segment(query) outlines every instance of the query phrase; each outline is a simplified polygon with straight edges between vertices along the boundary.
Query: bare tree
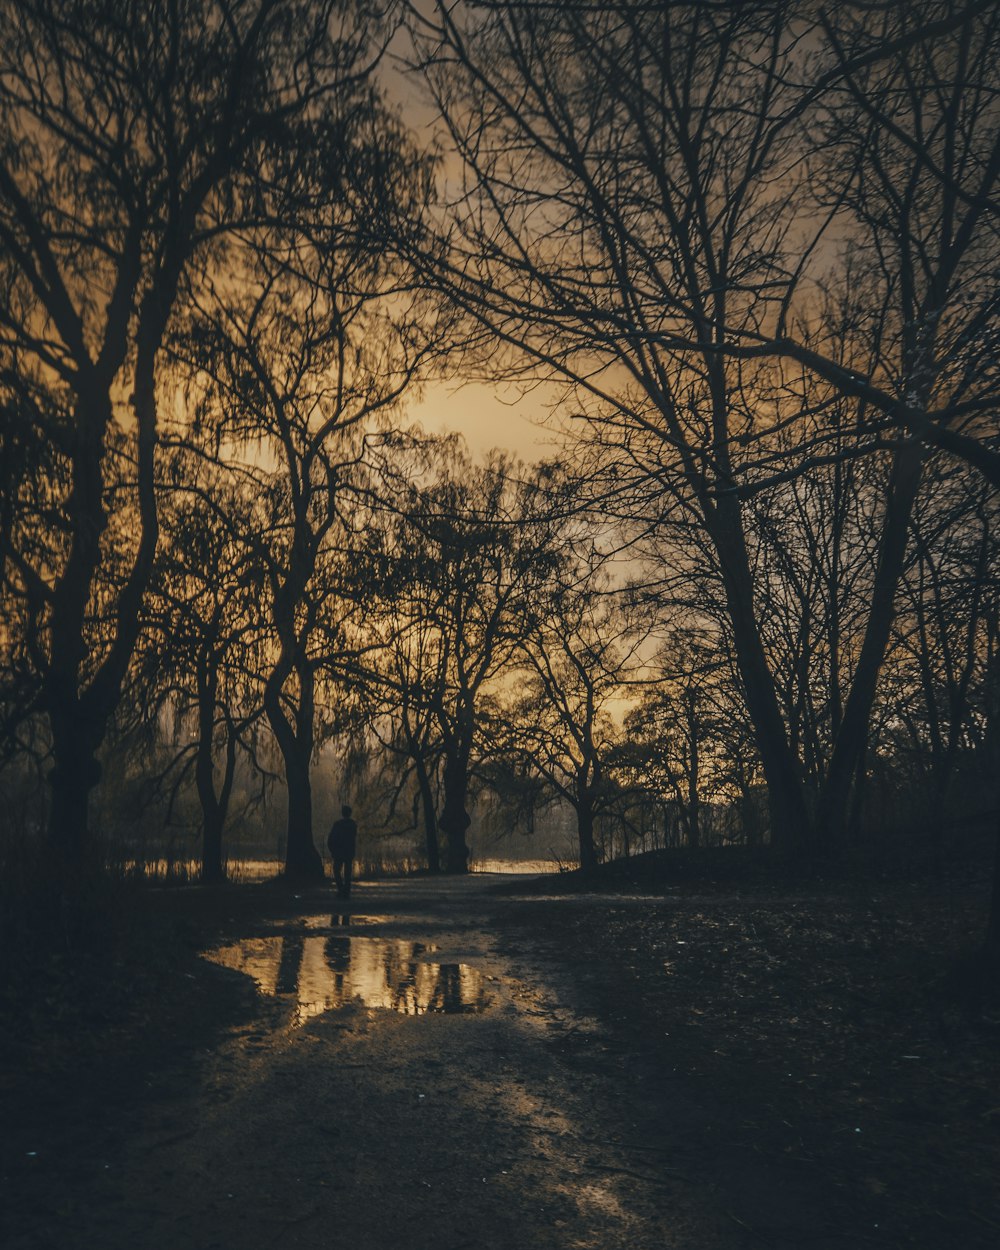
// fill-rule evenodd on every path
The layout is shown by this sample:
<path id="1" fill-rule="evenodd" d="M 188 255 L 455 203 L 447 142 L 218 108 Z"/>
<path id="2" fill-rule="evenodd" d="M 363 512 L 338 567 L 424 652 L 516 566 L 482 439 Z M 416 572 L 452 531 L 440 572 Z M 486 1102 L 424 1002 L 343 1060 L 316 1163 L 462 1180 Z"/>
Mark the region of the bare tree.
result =
<path id="1" fill-rule="evenodd" d="M 462 13 L 446 5 L 414 23 L 416 43 L 432 91 L 466 172 L 441 280 L 489 335 L 510 346 L 507 373 L 562 379 L 596 443 L 603 500 L 642 497 L 640 523 L 652 527 L 665 518 L 698 530 L 709 548 L 768 787 L 772 840 L 786 846 L 835 847 L 843 838 L 907 549 L 909 522 L 928 452 L 924 426 L 945 402 L 950 419 L 985 410 L 992 374 L 968 363 L 990 360 L 992 222 L 979 198 L 990 190 L 995 127 L 978 125 L 996 16 L 975 5 L 941 23 L 900 23 L 896 5 L 877 55 L 857 40 L 843 52 L 849 26 L 826 27 L 810 4 L 530 6 L 496 0 Z M 860 644 L 848 673 L 838 661 L 839 725 L 820 782 L 807 786 L 764 619 L 745 500 L 769 485 L 885 446 L 893 425 L 915 433 L 892 442 L 878 512 L 875 569 Z M 955 161 L 945 179 L 894 134 L 904 113 L 910 134 L 925 128 Z M 822 428 L 814 414 L 848 396 L 857 407 L 849 440 L 844 421 Z M 879 116 L 859 129 L 856 86 L 862 79 Z M 950 78 L 940 68 L 956 47 L 970 50 L 968 64 Z M 842 290 L 828 273 L 838 254 L 838 238 L 846 243 Z M 975 287 L 967 304 L 960 298 L 963 274 Z"/>
<path id="2" fill-rule="evenodd" d="M 686 627 L 672 633 L 653 662 L 650 684 L 643 690 L 642 698 L 626 717 L 625 726 L 633 763 L 643 760 L 637 779 L 672 801 L 679 815 L 681 829 L 688 847 L 701 846 L 705 832 L 704 812 L 714 804 L 733 806 L 742 789 L 734 770 L 733 723 L 739 720 L 739 696 L 731 684 L 732 671 L 725 652 L 708 631 Z"/>
<path id="3" fill-rule="evenodd" d="M 986 739 L 991 618 L 996 614 L 997 504 L 977 473 L 943 463 L 927 482 L 913 522 L 914 551 L 903 581 L 888 659 L 886 688 L 880 692 L 881 714 L 894 725 L 893 744 L 906 767 L 907 783 L 912 795 L 911 820 L 917 812 L 936 852 L 941 853 L 950 840 L 946 831 L 984 816 L 992 771 Z"/>
<path id="4" fill-rule="evenodd" d="M 528 617 L 528 625 L 519 652 L 524 677 L 515 669 L 510 691 L 499 690 L 490 744 L 502 757 L 519 763 L 522 774 L 538 776 L 575 814 L 581 868 L 588 873 L 597 866 L 599 855 L 595 829 L 600 817 L 620 801 L 620 788 L 609 764 L 620 737 L 622 708 L 629 698 L 628 682 L 636 677 L 644 635 L 624 593 L 614 588 L 602 570 L 605 560 L 594 546 L 575 556 L 564 529 L 559 547 L 562 557 L 534 598 Z"/>
<path id="5" fill-rule="evenodd" d="M 0 327 L 5 414 L 16 424 L 38 423 L 53 467 L 36 460 L 42 482 L 16 492 L 18 506 L 47 496 L 40 532 L 7 523 L 3 531 L 6 586 L 23 602 L 22 624 L 30 631 L 31 698 L 21 706 L 48 718 L 52 747 L 50 838 L 61 855 L 80 858 L 88 844 L 88 798 L 100 775 L 96 755 L 115 707 L 140 628 L 140 605 L 152 568 L 158 535 L 155 477 L 160 412 L 165 386 L 162 351 L 186 272 L 252 210 L 262 183 L 295 176 L 295 152 L 307 135 L 300 123 L 365 71 L 376 54 L 365 6 L 345 0 L 172 1 L 126 6 L 106 0 L 4 0 L 0 15 Z M 118 534 L 123 575 L 108 576 L 109 516 L 114 491 L 129 520 Z M 125 451 L 115 446 L 118 429 L 124 433 Z"/>
<path id="6" fill-rule="evenodd" d="M 381 514 L 379 523 L 371 528 L 360 557 L 365 580 L 374 597 L 366 612 L 365 628 L 369 639 L 376 645 L 360 677 L 367 712 L 366 721 L 384 750 L 406 761 L 398 783 L 400 791 L 413 777 L 416 788 L 415 806 L 422 819 L 427 871 L 436 874 L 441 871 L 441 848 L 438 834 L 439 778 L 442 751 L 435 713 L 433 692 L 444 689 L 446 657 L 436 623 L 417 606 L 420 595 L 407 555 L 406 521 L 402 516 Z"/>
<path id="7" fill-rule="evenodd" d="M 875 288 L 863 292 L 868 308 L 859 307 L 857 327 L 862 337 L 874 329 L 883 349 L 867 360 L 797 336 L 784 318 L 768 331 L 775 338 L 761 350 L 786 352 L 911 435 L 973 465 L 995 487 L 1000 486 L 1000 451 L 995 444 L 998 397 L 996 268 L 1000 254 L 1000 103 L 995 68 L 1000 46 L 1000 18 L 995 5 L 977 0 L 891 0 L 876 6 L 848 3 L 820 16 L 820 45 L 811 67 L 823 90 L 808 90 L 796 112 L 805 125 L 803 149 L 811 171 L 811 189 L 819 210 L 831 213 L 855 260 L 862 257 Z"/>
<path id="8" fill-rule="evenodd" d="M 257 735 L 262 714 L 263 639 L 258 610 L 261 589 L 259 569 L 248 557 L 243 538 L 247 506 L 213 480 L 212 467 L 189 457 L 177 476 L 186 480 L 159 503 L 164 534 L 143 612 L 144 628 L 137 647 L 130 696 L 138 702 L 134 713 L 148 722 L 154 738 L 163 712 L 189 735 L 161 772 L 176 790 L 193 773 L 202 819 L 202 878 L 213 883 L 225 878 L 224 834 L 240 758 L 258 772 Z"/>
<path id="9" fill-rule="evenodd" d="M 468 864 L 469 784 L 481 739 L 482 702 L 494 682 L 508 670 L 551 562 L 544 498 L 514 460 L 495 452 L 480 466 L 455 441 L 444 445 L 432 478 L 415 484 L 396 505 L 398 517 L 384 555 L 393 568 L 382 626 L 385 655 L 379 678 L 399 702 L 395 714 L 403 717 L 413 741 L 413 759 L 421 758 L 423 804 L 432 802 L 430 762 L 439 767 L 441 798 L 435 826 L 446 836 L 446 871 L 465 872 Z"/>
<path id="10" fill-rule="evenodd" d="M 337 110 L 313 128 L 313 146 L 290 191 L 268 186 L 261 191 L 262 221 L 227 250 L 228 272 L 216 260 L 191 293 L 196 310 L 187 337 L 176 348 L 188 368 L 199 371 L 206 453 L 226 455 L 241 478 L 241 489 L 256 494 L 261 504 L 260 531 L 245 536 L 262 568 L 275 652 L 263 691 L 266 713 L 284 759 L 288 801 L 286 871 L 300 876 L 322 875 L 322 864 L 313 842 L 310 768 L 315 748 L 316 676 L 331 663 L 327 650 L 338 632 L 336 601 L 354 597 L 343 555 L 346 536 L 371 489 L 374 457 L 393 437 L 391 423 L 403 394 L 440 347 L 436 304 L 414 284 L 397 246 L 401 235 L 417 232 L 430 188 L 428 163 L 362 77 L 340 95 Z M 239 447 L 254 454 L 237 465 Z M 235 290 L 228 274 L 241 274 Z"/>

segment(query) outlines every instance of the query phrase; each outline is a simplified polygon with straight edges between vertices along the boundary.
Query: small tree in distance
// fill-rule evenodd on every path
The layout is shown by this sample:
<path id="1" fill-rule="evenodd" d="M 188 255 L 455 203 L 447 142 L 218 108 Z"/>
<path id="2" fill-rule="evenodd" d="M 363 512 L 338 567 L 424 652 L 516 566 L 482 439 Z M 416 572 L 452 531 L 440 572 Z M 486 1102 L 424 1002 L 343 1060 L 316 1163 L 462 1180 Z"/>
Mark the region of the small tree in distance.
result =
<path id="1" fill-rule="evenodd" d="M 539 777 L 547 788 L 574 811 L 581 870 L 592 873 L 600 860 L 595 828 L 601 816 L 620 802 L 619 786 L 610 763 L 620 739 L 622 715 L 630 700 L 629 682 L 638 679 L 645 633 L 629 608 L 627 595 L 615 590 L 601 571 L 605 560 L 592 544 L 579 553 L 566 541 L 557 546 L 562 556 L 533 600 L 513 675 L 504 683 L 492 721 L 491 748 L 503 758 L 515 762 L 520 772 Z M 564 526 L 563 540 L 570 538 Z"/>

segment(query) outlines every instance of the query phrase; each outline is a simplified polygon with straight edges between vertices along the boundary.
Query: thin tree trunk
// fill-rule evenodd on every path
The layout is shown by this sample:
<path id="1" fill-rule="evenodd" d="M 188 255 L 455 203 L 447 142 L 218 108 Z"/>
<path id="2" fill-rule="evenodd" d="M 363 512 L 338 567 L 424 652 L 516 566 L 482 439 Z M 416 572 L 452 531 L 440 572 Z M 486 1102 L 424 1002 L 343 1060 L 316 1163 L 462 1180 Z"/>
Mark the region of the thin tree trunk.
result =
<path id="1" fill-rule="evenodd" d="M 689 845 L 693 848 L 699 847 L 701 839 L 699 786 L 700 758 L 697 729 L 694 715 L 688 715 L 688 728 L 690 752 L 690 759 L 688 775 L 688 811 Z"/>
<path id="2" fill-rule="evenodd" d="M 207 884 L 219 884 L 225 880 L 225 868 L 223 856 L 223 816 L 217 805 L 214 809 L 206 810 L 203 805 L 203 838 L 201 878 Z"/>
<path id="3" fill-rule="evenodd" d="M 746 702 L 767 786 L 771 844 L 782 852 L 797 852 L 811 845 L 812 824 L 801 779 L 799 763 L 790 749 L 777 697 L 774 679 L 762 642 L 754 610 L 753 584 L 741 525 L 734 509 L 739 505 L 727 501 L 725 515 L 721 508 L 710 520 L 710 531 L 720 563 L 739 672 L 742 679 Z"/>
<path id="4" fill-rule="evenodd" d="M 217 680 L 213 658 L 210 648 L 198 656 L 198 719 L 199 729 L 195 773 L 196 787 L 202 812 L 203 839 L 201 876 L 206 883 L 218 883 L 224 879 L 222 849 L 224 814 L 221 810 L 215 787 L 214 768 L 214 738 Z"/>
<path id="5" fill-rule="evenodd" d="M 214 769 L 209 775 L 212 783 L 210 803 L 207 809 L 203 801 L 203 852 L 202 877 L 208 883 L 221 883 L 226 877 L 223 836 L 236 771 L 237 743 L 236 731 L 227 712 L 226 758 L 222 784 L 217 796 L 214 789 Z"/>
<path id="6" fill-rule="evenodd" d="M 849 825 L 851 790 L 865 746 L 880 672 L 891 632 L 897 590 L 904 564 L 911 516 L 921 481 L 923 465 L 928 453 L 923 444 L 913 441 L 900 448 L 895 457 L 873 588 L 872 601 L 862 645 L 821 796 L 820 815 L 826 853 L 834 852 L 844 845 Z"/>
<path id="7" fill-rule="evenodd" d="M 422 759 L 415 754 L 414 764 L 417 777 L 424 823 L 425 847 L 428 871 L 433 874 L 440 874 L 441 868 L 437 821 L 433 792 L 429 775 Z"/>
<path id="8" fill-rule="evenodd" d="M 216 883 L 225 879 L 222 850 L 224 816 L 215 791 L 214 776 L 213 744 L 211 731 L 206 738 L 204 731 L 199 737 L 196 764 L 196 785 L 202 812 L 203 845 L 201 874 L 204 881 Z"/>

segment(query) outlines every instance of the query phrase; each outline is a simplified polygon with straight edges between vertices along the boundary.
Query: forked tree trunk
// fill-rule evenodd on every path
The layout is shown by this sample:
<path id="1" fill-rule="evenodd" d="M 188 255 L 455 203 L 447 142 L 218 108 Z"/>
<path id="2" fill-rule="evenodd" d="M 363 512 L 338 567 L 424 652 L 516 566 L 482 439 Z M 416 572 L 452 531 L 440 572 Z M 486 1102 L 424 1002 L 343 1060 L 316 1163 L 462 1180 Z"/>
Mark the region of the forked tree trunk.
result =
<path id="1" fill-rule="evenodd" d="M 163 289 L 147 292 L 140 319 L 132 399 L 136 424 L 138 539 L 132 564 L 115 602 L 106 609 L 111 633 L 110 645 L 88 687 L 81 692 L 81 677 L 88 655 L 88 622 L 94 585 L 102 561 L 101 538 L 107 527 L 103 467 L 105 437 L 112 420 L 111 380 L 80 396 L 75 410 L 76 444 L 72 467 L 72 490 L 67 507 L 72 537 L 64 574 L 54 587 L 49 628 L 50 664 L 43 688 L 52 737 L 54 767 L 49 776 L 51 803 L 48 833 L 50 845 L 58 858 L 72 867 L 94 857 L 89 820 L 90 795 L 100 780 L 102 770 L 97 758 L 111 718 L 120 701 L 122 686 L 139 635 L 141 602 L 151 576 L 159 532 L 154 481 L 156 441 L 155 360 L 176 285 L 177 272 L 170 271 Z"/>
<path id="2" fill-rule="evenodd" d="M 847 843 L 850 823 L 852 792 L 865 751 L 878 680 L 890 636 L 899 581 L 902 573 L 908 541 L 910 520 L 921 482 L 923 466 L 928 454 L 927 448 L 914 440 L 903 446 L 895 455 L 890 482 L 890 492 L 884 520 L 867 624 L 820 801 L 818 817 L 825 853 L 837 853 Z"/>
<path id="3" fill-rule="evenodd" d="M 214 736 L 214 718 L 215 708 L 213 683 L 211 702 L 199 707 L 200 728 L 196 766 L 196 785 L 202 812 L 203 843 L 201 877 L 208 884 L 218 884 L 226 878 L 223 835 L 235 773 L 236 761 L 236 735 L 232 724 L 227 721 L 226 758 L 221 786 L 217 793 L 215 785 Z"/>
<path id="4" fill-rule="evenodd" d="M 754 610 L 753 587 L 742 530 L 736 520 L 715 517 L 712 535 L 719 558 L 733 635 L 738 669 L 743 682 L 746 702 L 767 787 L 771 845 L 785 853 L 799 853 L 810 846 L 812 826 L 798 762 L 790 748 L 776 693 L 774 678 L 762 642 Z"/>

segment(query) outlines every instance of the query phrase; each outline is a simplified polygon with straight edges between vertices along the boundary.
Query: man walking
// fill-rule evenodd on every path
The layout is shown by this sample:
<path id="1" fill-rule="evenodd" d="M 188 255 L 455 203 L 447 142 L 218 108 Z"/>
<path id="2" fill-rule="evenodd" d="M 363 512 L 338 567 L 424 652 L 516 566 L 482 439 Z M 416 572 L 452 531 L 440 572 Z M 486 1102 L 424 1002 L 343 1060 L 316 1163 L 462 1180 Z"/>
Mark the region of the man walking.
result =
<path id="1" fill-rule="evenodd" d="M 351 818 L 352 808 L 348 805 L 343 805 L 341 818 L 335 821 L 331 828 L 327 842 L 332 861 L 334 878 L 338 896 L 344 898 L 350 898 L 350 893 L 353 862 L 355 854 L 357 834 L 357 823 Z"/>

